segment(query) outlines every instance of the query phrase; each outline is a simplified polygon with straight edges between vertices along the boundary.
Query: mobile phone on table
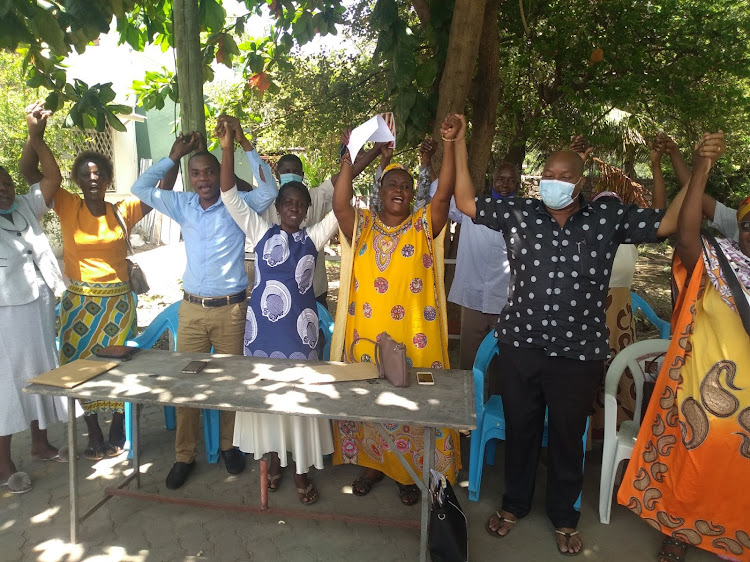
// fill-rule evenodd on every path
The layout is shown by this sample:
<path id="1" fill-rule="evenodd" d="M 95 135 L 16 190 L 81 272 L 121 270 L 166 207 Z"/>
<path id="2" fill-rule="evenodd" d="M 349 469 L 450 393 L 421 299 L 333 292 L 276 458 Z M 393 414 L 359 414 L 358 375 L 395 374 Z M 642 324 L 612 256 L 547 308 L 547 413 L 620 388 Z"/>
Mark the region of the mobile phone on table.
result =
<path id="1" fill-rule="evenodd" d="M 433 376 L 431 372 L 416 372 L 417 380 L 418 385 L 434 385 L 434 380 Z"/>
<path id="2" fill-rule="evenodd" d="M 191 361 L 182 369 L 182 373 L 194 374 L 199 372 L 207 365 L 207 361 Z"/>

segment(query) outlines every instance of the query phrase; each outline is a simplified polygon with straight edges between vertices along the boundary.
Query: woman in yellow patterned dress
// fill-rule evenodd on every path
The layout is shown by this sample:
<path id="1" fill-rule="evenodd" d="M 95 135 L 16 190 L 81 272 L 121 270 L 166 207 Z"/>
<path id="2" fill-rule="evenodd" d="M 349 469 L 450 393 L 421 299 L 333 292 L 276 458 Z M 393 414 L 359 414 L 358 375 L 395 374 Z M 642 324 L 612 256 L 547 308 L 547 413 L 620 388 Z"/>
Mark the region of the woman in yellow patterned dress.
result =
<path id="1" fill-rule="evenodd" d="M 411 366 L 430 368 L 449 368 L 447 331 L 443 277 L 443 237 L 455 181 L 454 142 L 461 124 L 457 118 L 449 116 L 443 125 L 444 154 L 438 189 L 430 204 L 413 214 L 414 179 L 405 167 L 393 164 L 385 169 L 380 188 L 381 210 L 377 213 L 352 207 L 352 166 L 348 156 L 342 159 L 341 172 L 334 191 L 333 206 L 341 230 L 342 258 L 340 290 L 331 353 L 331 358 L 360 361 L 372 361 L 373 345 L 365 341 L 354 346 L 354 358 L 346 357 L 352 343 L 361 338 L 375 339 L 383 331 L 406 345 L 407 361 Z M 381 437 L 374 424 L 338 420 L 334 425 L 334 464 L 357 464 L 367 469 L 353 484 L 354 495 L 366 495 L 375 483 L 387 475 L 399 484 L 399 496 L 404 504 L 411 505 L 420 500 L 419 489 Z M 384 424 L 400 451 L 417 473 L 421 473 L 424 450 L 424 428 L 395 424 Z M 455 431 L 438 429 L 436 433 L 435 468 L 453 482 L 460 467 L 459 437 Z"/>

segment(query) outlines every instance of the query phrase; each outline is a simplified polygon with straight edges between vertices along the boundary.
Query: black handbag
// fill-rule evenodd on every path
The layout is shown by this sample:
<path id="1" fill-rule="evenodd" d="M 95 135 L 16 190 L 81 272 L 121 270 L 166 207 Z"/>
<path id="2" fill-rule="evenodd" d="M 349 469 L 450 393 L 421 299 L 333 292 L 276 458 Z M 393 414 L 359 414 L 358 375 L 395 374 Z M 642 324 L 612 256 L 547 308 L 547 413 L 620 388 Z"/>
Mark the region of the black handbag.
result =
<path id="1" fill-rule="evenodd" d="M 468 562 L 467 520 L 456 497 L 451 485 L 441 473 L 431 470 L 430 495 L 431 504 L 428 539 L 428 546 L 432 562 Z"/>

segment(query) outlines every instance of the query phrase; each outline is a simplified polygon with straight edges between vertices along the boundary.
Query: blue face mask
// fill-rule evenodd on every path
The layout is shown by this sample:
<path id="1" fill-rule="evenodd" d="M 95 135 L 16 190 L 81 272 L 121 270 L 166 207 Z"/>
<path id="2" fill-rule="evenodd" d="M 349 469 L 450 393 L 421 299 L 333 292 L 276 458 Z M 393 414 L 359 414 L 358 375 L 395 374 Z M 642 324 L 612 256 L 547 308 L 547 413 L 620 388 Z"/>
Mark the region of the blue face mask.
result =
<path id="1" fill-rule="evenodd" d="M 303 181 L 303 176 L 293 173 L 283 173 L 285 174 L 280 174 L 279 178 L 280 182 L 280 186 L 290 182 L 294 181 L 302 183 Z"/>
<path id="2" fill-rule="evenodd" d="M 0 209 L 0 215 L 8 215 L 16 211 L 18 206 L 16 201 L 14 201 L 9 209 Z"/>
<path id="3" fill-rule="evenodd" d="M 573 203 L 572 195 L 575 189 L 575 184 L 558 180 L 542 179 L 540 182 L 540 193 L 543 203 L 549 208 L 555 210 L 563 209 Z"/>
<path id="4" fill-rule="evenodd" d="M 491 194 L 492 198 L 497 199 L 515 198 L 515 193 L 512 193 L 507 195 L 503 195 L 498 192 L 493 188 L 491 188 Z"/>

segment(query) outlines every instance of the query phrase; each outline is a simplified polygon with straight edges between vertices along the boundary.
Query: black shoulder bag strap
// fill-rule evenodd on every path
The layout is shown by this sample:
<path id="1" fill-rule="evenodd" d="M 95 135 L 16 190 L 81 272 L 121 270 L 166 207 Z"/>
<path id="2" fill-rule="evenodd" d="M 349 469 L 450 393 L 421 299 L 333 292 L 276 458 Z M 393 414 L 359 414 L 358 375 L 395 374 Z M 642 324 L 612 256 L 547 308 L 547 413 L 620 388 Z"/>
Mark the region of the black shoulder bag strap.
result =
<path id="1" fill-rule="evenodd" d="M 731 291 L 745 331 L 750 337 L 750 305 L 740 284 L 733 270 L 716 239 L 712 235 L 704 234 L 705 237 L 714 248 L 722 271 Z"/>

